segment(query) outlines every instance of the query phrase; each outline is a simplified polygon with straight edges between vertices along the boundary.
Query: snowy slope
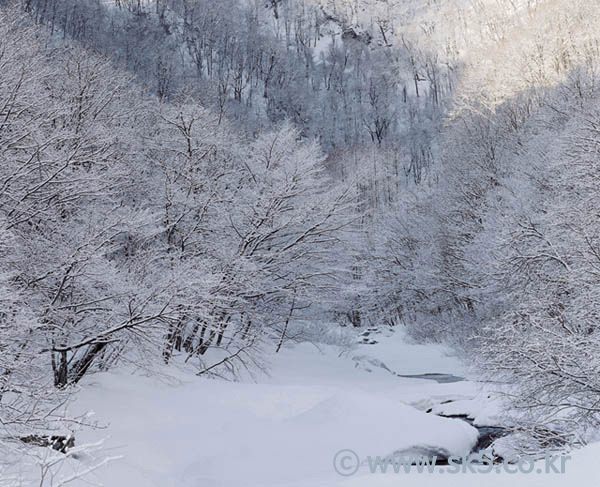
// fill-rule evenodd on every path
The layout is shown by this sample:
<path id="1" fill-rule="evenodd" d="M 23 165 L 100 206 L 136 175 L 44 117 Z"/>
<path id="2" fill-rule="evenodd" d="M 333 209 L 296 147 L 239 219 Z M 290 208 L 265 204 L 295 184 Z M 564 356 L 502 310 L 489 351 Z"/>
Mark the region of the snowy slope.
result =
<path id="1" fill-rule="evenodd" d="M 77 432 L 78 443 L 105 440 L 102 452 L 73 461 L 71 466 L 90 465 L 108 456 L 121 458 L 91 474 L 88 480 L 110 487 L 161 487 L 358 486 L 373 487 L 393 485 L 475 485 L 484 480 L 479 476 L 441 476 L 437 474 L 371 474 L 364 464 L 352 478 L 341 477 L 333 469 L 333 457 L 341 449 L 352 449 L 362 457 L 427 451 L 461 455 L 472 448 L 477 439 L 477 430 L 459 419 L 447 419 L 423 411 L 430 407 L 444 408 L 440 403 L 457 398 L 464 408 L 472 407 L 479 388 L 469 381 L 443 383 L 394 375 L 432 372 L 458 374 L 464 368 L 440 347 L 408 344 L 401 332 L 389 336 L 379 335 L 377 345 L 359 345 L 355 350 L 341 351 L 335 347 L 305 344 L 286 349 L 272 358 L 271 374 L 259 377 L 257 382 L 237 383 L 199 378 L 179 372 L 177 377 L 162 380 L 123 372 L 98 374 L 85 384 L 73 408 L 75 412 L 94 410 L 96 419 L 107 428 Z M 511 476 L 516 485 L 566 485 L 546 476 L 539 478 Z M 508 485 L 509 476 L 485 477 L 491 485 Z M 583 460 L 600 448 L 581 453 Z M 59 475 L 71 475 L 67 467 Z M 89 485 L 77 481 L 68 485 Z"/>
<path id="2" fill-rule="evenodd" d="M 95 474 L 98 481 L 111 486 L 190 486 L 279 485 L 296 482 L 338 481 L 331 462 L 336 452 L 345 448 L 361 449 L 382 456 L 414 447 L 428 447 L 458 454 L 472 447 L 477 437 L 476 430 L 462 421 L 442 418 L 419 411 L 406 403 L 428 395 L 443 394 L 444 385 L 430 381 L 398 378 L 382 368 L 375 368 L 371 373 L 358 366 L 357 356 L 364 356 L 377 347 L 363 345 L 340 356 L 336 347 L 316 347 L 304 343 L 273 357 L 271 375 L 258 378 L 259 383 L 234 383 L 182 376 L 183 383 L 174 385 L 159 383 L 155 379 L 111 373 L 96 376 L 82 391 L 76 406 L 82 409 L 94 408 L 99 420 L 110 422 L 107 430 L 87 432 L 81 440 L 93 442 L 107 435 L 106 448 L 111 454 L 125 457 Z M 421 357 L 449 364 L 453 361 L 436 349 Z M 404 372 L 416 372 L 415 366 L 407 363 Z M 406 357 L 415 360 L 410 347 L 406 347 Z"/>

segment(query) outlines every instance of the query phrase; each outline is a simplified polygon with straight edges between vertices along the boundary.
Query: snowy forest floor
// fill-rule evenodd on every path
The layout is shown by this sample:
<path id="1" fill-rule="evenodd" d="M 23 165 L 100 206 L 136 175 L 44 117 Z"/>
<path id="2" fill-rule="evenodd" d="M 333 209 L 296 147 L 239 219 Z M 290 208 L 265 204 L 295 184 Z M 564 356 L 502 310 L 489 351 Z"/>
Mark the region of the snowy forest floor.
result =
<path id="1" fill-rule="evenodd" d="M 68 478 L 74 470 L 83 470 L 107 457 L 116 458 L 90 475 L 87 480 L 111 487 L 325 487 L 344 486 L 353 487 L 482 485 L 499 486 L 561 486 L 598 487 L 595 462 L 600 446 L 592 445 L 573 454 L 565 475 L 549 474 L 510 475 L 506 473 L 442 475 L 438 466 L 435 473 L 371 473 L 365 461 L 351 478 L 340 476 L 333 468 L 334 454 L 343 449 L 354 450 L 361 458 L 390 455 L 395 452 L 416 453 L 427 451 L 443 451 L 459 455 L 472 448 L 477 441 L 478 431 L 462 420 L 443 418 L 436 414 L 466 414 L 474 418 L 476 425 L 497 425 L 501 420 L 496 414 L 498 404 L 476 383 L 469 380 L 449 382 L 398 376 L 438 373 L 454 376 L 469 375 L 464 367 L 441 346 L 411 344 L 401 331 L 371 332 L 377 344 L 360 344 L 348 351 L 331 346 L 304 344 L 286 348 L 271 356 L 269 372 L 240 383 L 195 377 L 182 372 L 162 379 L 121 372 L 102 373 L 88 378 L 71 409 L 76 414 L 94 410 L 94 419 L 102 428 L 77 431 L 77 444 L 104 442 L 98 454 L 85 454 L 67 464 L 58 477 Z M 68 485 L 90 485 L 78 480 Z"/>

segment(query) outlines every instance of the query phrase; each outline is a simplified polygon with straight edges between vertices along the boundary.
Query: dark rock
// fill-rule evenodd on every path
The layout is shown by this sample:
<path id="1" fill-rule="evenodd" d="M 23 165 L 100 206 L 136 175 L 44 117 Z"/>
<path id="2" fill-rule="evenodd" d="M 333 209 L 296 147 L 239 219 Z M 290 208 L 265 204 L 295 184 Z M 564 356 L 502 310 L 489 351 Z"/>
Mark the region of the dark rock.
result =
<path id="1" fill-rule="evenodd" d="M 53 449 L 62 453 L 67 453 L 69 449 L 75 446 L 75 438 L 71 436 L 55 435 L 50 436 L 40 435 L 28 435 L 19 439 L 24 443 L 42 447 L 50 447 Z"/>
<path id="2" fill-rule="evenodd" d="M 367 32 L 363 31 L 357 27 L 349 26 L 351 27 L 346 27 L 343 31 L 342 35 L 342 39 L 347 40 L 355 40 L 361 42 L 365 44 L 370 44 L 372 40 L 372 36 Z"/>

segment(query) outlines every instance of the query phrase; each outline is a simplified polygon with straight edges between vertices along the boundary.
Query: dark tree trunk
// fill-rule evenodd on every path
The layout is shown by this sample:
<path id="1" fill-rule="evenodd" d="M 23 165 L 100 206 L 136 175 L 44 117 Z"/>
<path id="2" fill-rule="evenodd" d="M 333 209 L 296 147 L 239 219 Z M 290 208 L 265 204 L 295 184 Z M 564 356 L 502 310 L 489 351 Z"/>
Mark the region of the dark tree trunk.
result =
<path id="1" fill-rule="evenodd" d="M 106 343 L 99 343 L 89 346 L 82 359 L 78 360 L 72 369 L 71 373 L 71 377 L 69 383 L 74 384 L 78 383 L 83 377 L 89 369 L 93 362 L 106 346 Z"/>

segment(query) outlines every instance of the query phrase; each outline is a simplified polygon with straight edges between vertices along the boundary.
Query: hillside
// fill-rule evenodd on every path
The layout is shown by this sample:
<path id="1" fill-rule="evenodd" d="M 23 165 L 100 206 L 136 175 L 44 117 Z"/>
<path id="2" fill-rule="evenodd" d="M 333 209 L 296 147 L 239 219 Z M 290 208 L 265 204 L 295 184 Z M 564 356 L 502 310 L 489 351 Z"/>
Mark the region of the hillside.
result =
<path id="1" fill-rule="evenodd" d="M 587 463 L 600 438 L 600 296 L 598 289 L 600 250 L 598 155 L 600 148 L 600 5 L 583 0 L 47 0 L 3 0 L 0 9 L 0 485 L 62 485 L 91 480 L 106 485 L 257 485 L 387 484 L 391 478 L 371 476 L 364 462 L 353 479 L 340 478 L 330 469 L 335 447 L 391 456 L 438 454 L 435 476 L 409 476 L 415 482 L 451 485 L 462 477 L 436 476 L 460 450 L 486 454 L 498 466 L 514 455 L 573 455 L 572 482 L 591 487 L 595 478 Z M 298 473 L 280 447 L 285 441 L 305 469 Z M 230 451 L 240 458 L 239 469 L 229 476 Z M 559 478 L 539 474 L 535 481 L 559 485 Z M 262 456 L 274 460 L 269 472 L 256 464 Z M 509 477 L 501 474 L 492 481 L 506 486 Z M 533 482 L 525 473 L 514 482 Z"/>

